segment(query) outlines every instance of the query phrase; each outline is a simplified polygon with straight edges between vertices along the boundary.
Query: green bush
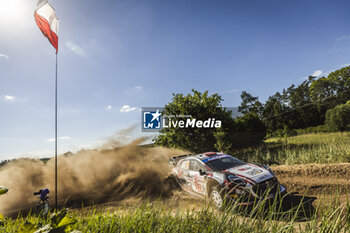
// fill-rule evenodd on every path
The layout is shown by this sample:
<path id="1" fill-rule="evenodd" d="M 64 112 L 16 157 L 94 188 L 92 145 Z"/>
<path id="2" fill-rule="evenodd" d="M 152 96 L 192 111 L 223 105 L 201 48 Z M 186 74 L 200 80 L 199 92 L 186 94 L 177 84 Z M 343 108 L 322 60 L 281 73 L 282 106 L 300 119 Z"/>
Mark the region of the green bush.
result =
<path id="1" fill-rule="evenodd" d="M 339 105 L 335 107 L 332 109 L 327 110 L 326 114 L 326 118 L 325 122 L 330 131 L 346 131 L 350 130 L 350 100 L 343 104 Z"/>
<path id="2" fill-rule="evenodd" d="M 284 125 L 283 129 L 278 129 L 273 132 L 268 134 L 267 137 L 268 138 L 275 137 L 280 138 L 284 138 L 292 136 L 296 136 L 298 134 L 296 130 L 292 129 L 286 125 Z"/>
<path id="3" fill-rule="evenodd" d="M 257 114 L 253 113 L 248 113 L 243 116 L 238 118 L 235 120 L 236 126 L 235 130 L 232 134 L 233 148 L 242 148 L 254 146 L 258 145 L 262 143 L 266 135 L 266 129 L 263 123 L 259 118 Z"/>
<path id="4" fill-rule="evenodd" d="M 163 113 L 165 115 L 191 115 L 192 119 L 196 119 L 205 120 L 209 118 L 214 118 L 222 122 L 221 128 L 184 128 L 174 127 L 164 128 L 160 131 L 160 135 L 154 139 L 155 144 L 167 147 L 174 147 L 197 153 L 207 151 L 211 151 L 216 150 L 225 152 L 229 152 L 233 148 L 241 148 L 261 144 L 265 136 L 265 126 L 259 118 L 257 114 L 253 113 L 248 113 L 241 117 L 234 119 L 231 112 L 224 108 L 221 103 L 222 99 L 218 94 L 208 95 L 208 90 L 203 93 L 193 90 L 192 93 L 187 95 L 179 94 L 174 94 L 172 101 L 165 106 Z"/>
<path id="5" fill-rule="evenodd" d="M 328 126 L 326 125 L 317 125 L 319 126 L 304 128 L 306 129 L 298 129 L 296 130 L 297 134 L 301 134 L 318 133 L 325 133 L 330 132 L 330 130 Z"/>

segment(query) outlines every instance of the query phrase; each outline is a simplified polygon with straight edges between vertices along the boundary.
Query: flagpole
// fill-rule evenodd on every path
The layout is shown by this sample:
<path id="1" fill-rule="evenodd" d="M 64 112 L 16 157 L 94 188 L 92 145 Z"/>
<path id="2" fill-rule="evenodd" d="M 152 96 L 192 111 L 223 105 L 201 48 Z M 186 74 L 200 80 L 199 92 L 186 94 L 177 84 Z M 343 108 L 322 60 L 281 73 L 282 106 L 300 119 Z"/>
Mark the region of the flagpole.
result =
<path id="1" fill-rule="evenodd" d="M 55 81 L 55 213 L 57 210 L 57 174 L 57 138 L 57 86 L 58 62 L 58 51 L 56 51 L 56 64 Z"/>
<path id="2" fill-rule="evenodd" d="M 37 25 L 45 37 L 49 40 L 52 45 L 56 50 L 55 79 L 55 166 L 55 213 L 57 210 L 57 205 L 58 207 L 57 198 L 58 194 L 57 189 L 57 149 L 58 142 L 57 133 L 58 129 L 57 125 L 58 119 L 57 113 L 58 79 L 58 25 L 59 21 L 57 17 L 56 18 L 56 13 L 53 7 L 49 4 L 47 0 L 39 0 L 37 4 L 37 8 L 34 12 L 34 18 Z"/>

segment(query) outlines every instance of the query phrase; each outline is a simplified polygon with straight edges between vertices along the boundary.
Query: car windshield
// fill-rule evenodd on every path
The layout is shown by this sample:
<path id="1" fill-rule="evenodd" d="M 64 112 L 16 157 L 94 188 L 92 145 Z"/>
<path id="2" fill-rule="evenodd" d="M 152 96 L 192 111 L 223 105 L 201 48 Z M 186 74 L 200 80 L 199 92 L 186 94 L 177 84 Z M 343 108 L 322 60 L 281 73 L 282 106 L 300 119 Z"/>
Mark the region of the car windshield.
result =
<path id="1" fill-rule="evenodd" d="M 218 171 L 226 170 L 227 169 L 242 165 L 246 164 L 245 163 L 237 159 L 230 156 L 226 156 L 228 157 L 222 157 L 220 158 L 207 161 L 206 164 L 212 169 Z"/>

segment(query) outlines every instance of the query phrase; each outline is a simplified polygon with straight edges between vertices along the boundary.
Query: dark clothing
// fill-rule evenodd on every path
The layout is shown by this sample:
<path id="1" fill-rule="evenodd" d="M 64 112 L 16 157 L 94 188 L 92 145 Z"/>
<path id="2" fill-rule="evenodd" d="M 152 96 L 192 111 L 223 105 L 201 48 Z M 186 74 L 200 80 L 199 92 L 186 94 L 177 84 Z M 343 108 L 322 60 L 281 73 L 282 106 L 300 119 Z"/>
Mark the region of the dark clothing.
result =
<path id="1" fill-rule="evenodd" d="M 49 192 L 50 194 L 49 189 L 45 188 L 45 189 L 38 190 L 40 191 L 33 194 L 35 195 L 39 195 L 40 193 L 40 199 L 42 200 L 46 200 L 48 197 L 47 196 Z"/>

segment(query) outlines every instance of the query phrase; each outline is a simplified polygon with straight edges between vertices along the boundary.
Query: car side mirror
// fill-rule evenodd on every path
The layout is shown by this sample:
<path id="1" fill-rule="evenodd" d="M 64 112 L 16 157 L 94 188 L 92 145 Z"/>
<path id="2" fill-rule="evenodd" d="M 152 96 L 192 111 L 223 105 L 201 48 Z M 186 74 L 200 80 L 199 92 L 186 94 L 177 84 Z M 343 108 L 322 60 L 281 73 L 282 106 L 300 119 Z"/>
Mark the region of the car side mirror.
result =
<path id="1" fill-rule="evenodd" d="M 208 174 L 204 171 L 202 171 L 202 169 L 199 169 L 199 174 L 202 176 Z"/>

